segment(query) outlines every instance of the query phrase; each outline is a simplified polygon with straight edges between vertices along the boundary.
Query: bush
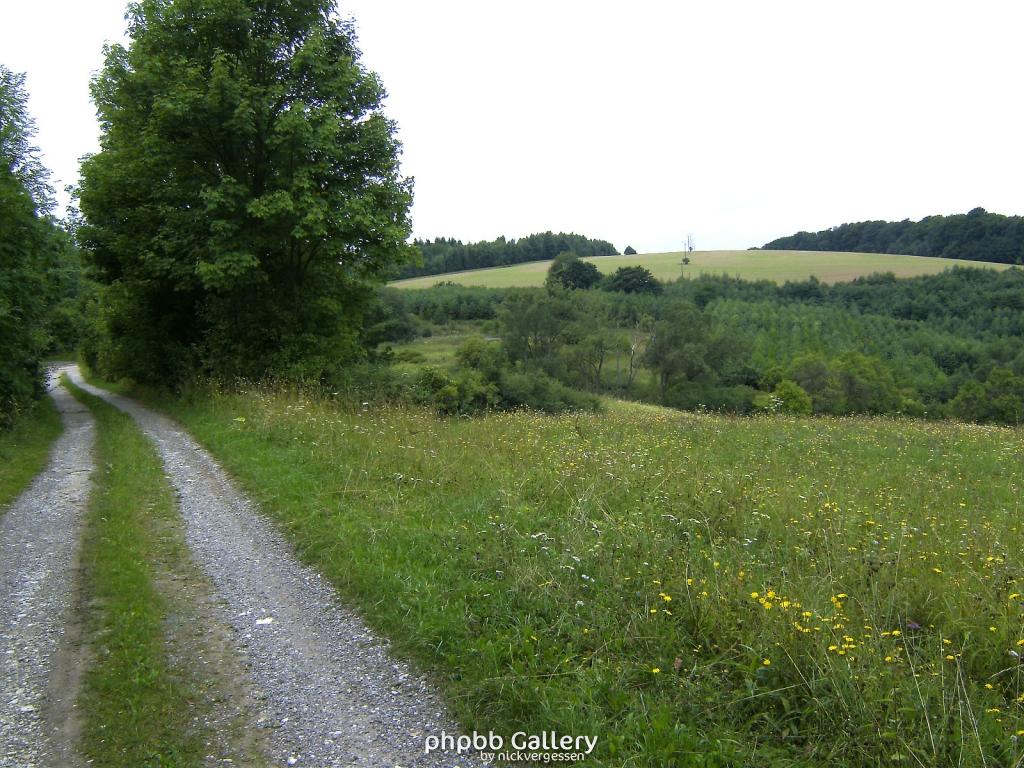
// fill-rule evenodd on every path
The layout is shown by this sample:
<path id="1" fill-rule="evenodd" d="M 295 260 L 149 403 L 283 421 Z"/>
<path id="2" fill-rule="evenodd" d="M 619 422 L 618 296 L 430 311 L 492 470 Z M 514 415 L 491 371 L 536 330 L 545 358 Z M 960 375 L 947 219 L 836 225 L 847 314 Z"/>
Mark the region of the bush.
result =
<path id="1" fill-rule="evenodd" d="M 779 382 L 771 393 L 763 393 L 756 396 L 754 400 L 755 409 L 772 413 L 786 413 L 800 415 L 810 415 L 812 411 L 812 401 L 810 395 L 797 384 L 789 379 Z"/>
<path id="2" fill-rule="evenodd" d="M 631 266 L 627 267 L 621 267 L 606 280 L 603 285 L 604 290 L 629 293 L 644 293 L 654 295 L 660 294 L 663 288 L 662 284 L 657 280 L 649 270 L 641 266 Z"/>
<path id="3" fill-rule="evenodd" d="M 601 282 L 602 276 L 594 264 L 582 261 L 578 255 L 570 252 L 558 254 L 549 268 L 545 284 L 549 287 L 557 286 L 572 290 L 579 289 L 588 289 L 597 285 Z"/>
<path id="4" fill-rule="evenodd" d="M 497 341 L 489 341 L 479 336 L 475 336 L 466 340 L 456 351 L 456 358 L 460 366 L 478 371 L 493 381 L 497 381 L 500 375 L 500 371 L 506 366 L 507 361 L 502 344 Z"/>
<path id="5" fill-rule="evenodd" d="M 755 399 L 759 393 L 754 388 L 747 386 L 722 387 L 687 381 L 670 388 L 665 399 L 665 404 L 671 407 L 686 410 L 708 410 L 736 414 L 749 414 L 755 409 Z"/>
<path id="6" fill-rule="evenodd" d="M 480 372 L 462 369 L 454 377 L 434 366 L 425 366 L 420 371 L 413 383 L 412 396 L 417 403 L 433 407 L 440 415 L 471 414 L 494 408 L 501 404 L 497 385 L 484 377 Z"/>
<path id="7" fill-rule="evenodd" d="M 596 411 L 600 409 L 600 400 L 595 396 L 572 389 L 554 379 L 540 373 L 525 373 L 508 371 L 501 378 L 501 397 L 505 407 L 526 407 L 550 413 L 559 413 L 569 411 Z"/>

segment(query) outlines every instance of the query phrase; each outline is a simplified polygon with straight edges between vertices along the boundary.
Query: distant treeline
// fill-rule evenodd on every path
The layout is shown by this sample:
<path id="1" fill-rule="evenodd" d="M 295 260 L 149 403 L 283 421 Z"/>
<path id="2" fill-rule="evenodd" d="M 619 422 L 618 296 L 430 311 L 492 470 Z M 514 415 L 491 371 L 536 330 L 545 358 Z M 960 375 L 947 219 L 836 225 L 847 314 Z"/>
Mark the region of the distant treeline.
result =
<path id="1" fill-rule="evenodd" d="M 396 279 L 438 274 L 465 270 L 509 265 L 527 262 L 549 260 L 563 252 L 572 252 L 582 257 L 613 255 L 619 253 L 610 242 L 588 238 L 574 233 L 554 233 L 548 232 L 529 235 L 518 240 L 500 237 L 493 241 L 466 243 L 450 238 L 436 238 L 432 241 L 416 239 L 414 245 L 422 255 L 422 265 L 407 265 L 396 275 Z"/>
<path id="2" fill-rule="evenodd" d="M 968 213 L 949 216 L 929 216 L 917 222 L 906 220 L 898 222 L 872 221 L 845 224 L 815 233 L 802 232 L 764 244 L 763 249 L 837 251 L 902 254 L 1015 264 L 1024 264 L 1024 217 L 989 213 L 982 208 L 975 208 Z"/>

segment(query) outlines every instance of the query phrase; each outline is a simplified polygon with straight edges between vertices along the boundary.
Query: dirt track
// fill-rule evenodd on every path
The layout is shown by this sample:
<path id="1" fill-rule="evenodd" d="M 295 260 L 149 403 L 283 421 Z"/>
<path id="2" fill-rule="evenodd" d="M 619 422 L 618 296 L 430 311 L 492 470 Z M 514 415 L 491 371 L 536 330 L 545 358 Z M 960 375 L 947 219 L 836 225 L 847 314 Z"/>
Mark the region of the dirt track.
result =
<path id="1" fill-rule="evenodd" d="M 218 618 L 231 627 L 252 678 L 254 691 L 264 708 L 259 720 L 248 727 L 270 728 L 271 762 L 276 765 L 325 766 L 469 766 L 472 761 L 438 753 L 424 756 L 424 738 L 430 734 L 459 732 L 428 684 L 389 654 L 386 646 L 357 616 L 341 607 L 333 590 L 315 572 L 299 563 L 284 540 L 238 491 L 211 457 L 174 422 L 126 398 L 86 385 L 76 369 L 68 369 L 73 382 L 131 414 L 155 444 L 178 496 L 187 542 L 193 558 L 215 588 Z"/>
<path id="2" fill-rule="evenodd" d="M 75 735 L 74 697 L 81 666 L 78 656 L 77 619 L 74 605 L 79 531 L 91 484 L 95 424 L 87 409 L 51 380 L 51 393 L 63 419 L 65 430 L 55 443 L 46 468 L 0 519 L 0 766 L 12 768 L 77 765 L 71 748 Z"/>

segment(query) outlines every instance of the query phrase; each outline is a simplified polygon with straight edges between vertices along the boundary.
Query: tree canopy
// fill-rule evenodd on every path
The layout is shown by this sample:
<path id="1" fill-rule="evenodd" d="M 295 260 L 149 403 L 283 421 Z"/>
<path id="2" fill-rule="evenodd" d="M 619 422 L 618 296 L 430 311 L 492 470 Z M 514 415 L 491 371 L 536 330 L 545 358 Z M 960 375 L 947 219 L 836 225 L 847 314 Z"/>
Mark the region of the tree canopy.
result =
<path id="1" fill-rule="evenodd" d="M 604 286 L 606 290 L 630 293 L 640 293 L 657 294 L 662 291 L 662 285 L 649 270 L 641 266 L 627 266 L 619 268 L 606 279 Z"/>
<path id="2" fill-rule="evenodd" d="M 402 278 L 419 276 L 553 259 L 560 253 L 571 252 L 581 257 L 614 255 L 618 252 L 609 241 L 593 239 L 573 233 L 553 233 L 549 231 L 515 239 L 506 239 L 503 235 L 492 241 L 467 243 L 451 238 L 436 238 L 432 240 L 415 240 L 414 245 L 421 253 L 421 263 L 405 265 L 396 276 Z"/>
<path id="3" fill-rule="evenodd" d="M 946 216 L 929 216 L 917 222 L 906 220 L 898 222 L 872 221 L 845 224 L 815 233 L 802 232 L 767 243 L 764 249 L 865 252 L 915 255 L 1016 264 L 1024 264 L 1024 218 L 990 213 L 981 208 L 976 208 L 965 214 Z"/>
<path id="4" fill-rule="evenodd" d="M 43 391 L 42 358 L 49 345 L 47 318 L 50 308 L 57 301 L 55 275 L 59 272 L 68 240 L 49 214 L 54 204 L 48 174 L 39 158 L 39 152 L 32 142 L 36 127 L 27 110 L 27 94 L 24 87 L 24 76 L 0 65 L 0 427 L 9 424 L 19 410 Z"/>
<path id="5" fill-rule="evenodd" d="M 384 89 L 376 76 L 363 68 L 350 24 L 337 20 L 331 0 L 144 0 L 129 7 L 129 46 L 111 45 L 91 91 L 101 120 L 101 151 L 83 162 L 80 201 L 84 221 L 80 234 L 98 280 L 104 285 L 94 331 L 84 350 L 88 359 L 106 373 L 146 379 L 179 378 L 194 370 L 257 377 L 270 373 L 313 379 L 359 353 L 357 335 L 369 284 L 409 256 L 411 182 L 400 177 L 394 125 L 380 112 Z"/>
<path id="6" fill-rule="evenodd" d="M 563 252 L 556 257 L 549 268 L 546 283 L 549 287 L 554 286 L 560 286 L 569 289 L 587 289 L 598 285 L 603 278 L 596 266 L 589 262 L 584 262 L 577 254 L 570 252 Z"/>

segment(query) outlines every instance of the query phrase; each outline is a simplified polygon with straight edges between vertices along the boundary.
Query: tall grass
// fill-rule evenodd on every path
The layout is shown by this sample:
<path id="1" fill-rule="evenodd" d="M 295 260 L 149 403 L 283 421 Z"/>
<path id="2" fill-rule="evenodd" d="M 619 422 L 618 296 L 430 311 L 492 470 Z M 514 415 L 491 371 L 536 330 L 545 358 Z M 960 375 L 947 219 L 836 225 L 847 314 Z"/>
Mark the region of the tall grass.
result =
<path id="1" fill-rule="evenodd" d="M 45 398 L 18 416 L 11 428 L 0 431 L 0 514 L 29 485 L 32 480 L 44 467 L 53 441 L 61 434 L 62 428 L 60 419 L 52 400 Z"/>
<path id="2" fill-rule="evenodd" d="M 445 420 L 415 409 L 350 406 L 297 393 L 253 389 L 236 393 L 200 391 L 166 404 L 251 492 L 291 537 L 302 557 L 316 565 L 398 649 L 434 673 L 466 727 L 509 734 L 517 730 L 599 735 L 592 766 L 722 765 L 1017 765 L 1024 754 L 1024 574 L 1021 567 L 1024 433 L 1010 429 L 875 419 L 734 419 L 622 407 L 601 415 L 547 417 L 525 413 Z"/>

